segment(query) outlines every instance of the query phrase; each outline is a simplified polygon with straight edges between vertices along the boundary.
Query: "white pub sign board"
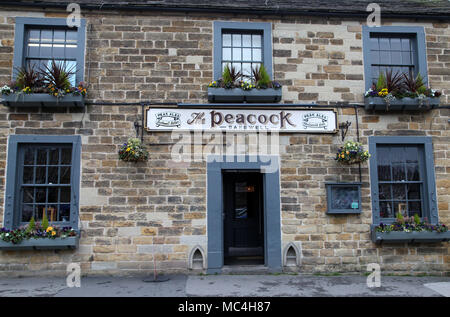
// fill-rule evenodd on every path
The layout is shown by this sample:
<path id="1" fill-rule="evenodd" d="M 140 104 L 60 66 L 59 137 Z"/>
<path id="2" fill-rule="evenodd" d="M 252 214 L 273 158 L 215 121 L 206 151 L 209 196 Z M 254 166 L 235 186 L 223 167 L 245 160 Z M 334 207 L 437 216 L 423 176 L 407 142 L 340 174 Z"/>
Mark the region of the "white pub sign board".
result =
<path id="1" fill-rule="evenodd" d="M 255 132 L 259 131 L 276 132 L 336 133 L 337 129 L 336 111 L 332 110 L 292 109 L 287 108 L 273 109 L 263 109 L 251 108 L 245 109 L 225 108 L 221 109 L 201 108 L 155 108 L 151 107 L 146 109 L 146 129 L 149 131 L 161 131 L 184 130 L 216 131 Z"/>

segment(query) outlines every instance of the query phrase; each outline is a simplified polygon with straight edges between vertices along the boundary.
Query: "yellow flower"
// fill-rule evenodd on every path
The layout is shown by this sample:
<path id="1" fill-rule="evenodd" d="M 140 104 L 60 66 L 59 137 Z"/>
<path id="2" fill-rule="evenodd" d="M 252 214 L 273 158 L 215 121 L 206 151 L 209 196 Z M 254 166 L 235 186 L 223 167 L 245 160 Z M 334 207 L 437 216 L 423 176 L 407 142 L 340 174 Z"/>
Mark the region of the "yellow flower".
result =
<path id="1" fill-rule="evenodd" d="M 345 158 L 345 155 L 343 154 L 342 153 L 341 158 Z"/>
<path id="2" fill-rule="evenodd" d="M 349 153 L 349 151 L 346 151 L 347 156 Z"/>
<path id="3" fill-rule="evenodd" d="M 47 226 L 46 232 L 53 231 L 53 227 L 49 226 L 48 228 Z"/>
<path id="4" fill-rule="evenodd" d="M 128 148 L 127 147 L 126 152 L 128 152 L 132 149 Z"/>

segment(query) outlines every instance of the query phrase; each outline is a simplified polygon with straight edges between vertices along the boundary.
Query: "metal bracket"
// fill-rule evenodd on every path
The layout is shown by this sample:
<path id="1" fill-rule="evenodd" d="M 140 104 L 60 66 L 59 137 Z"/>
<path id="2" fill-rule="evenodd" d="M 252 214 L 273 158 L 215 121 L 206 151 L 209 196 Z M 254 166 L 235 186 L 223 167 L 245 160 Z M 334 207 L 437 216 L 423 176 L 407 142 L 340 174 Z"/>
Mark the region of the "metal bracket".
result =
<path id="1" fill-rule="evenodd" d="M 351 124 L 351 122 L 347 121 L 345 123 L 341 123 L 339 124 L 339 128 L 341 131 L 342 141 L 344 141 L 346 135 Z"/>

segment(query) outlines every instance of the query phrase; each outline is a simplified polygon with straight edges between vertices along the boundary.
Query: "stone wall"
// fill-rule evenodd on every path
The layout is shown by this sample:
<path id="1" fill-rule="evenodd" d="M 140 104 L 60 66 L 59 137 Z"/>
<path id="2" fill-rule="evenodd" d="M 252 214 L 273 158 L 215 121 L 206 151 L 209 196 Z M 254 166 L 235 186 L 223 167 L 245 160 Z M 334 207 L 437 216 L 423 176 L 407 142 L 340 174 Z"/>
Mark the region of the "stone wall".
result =
<path id="1" fill-rule="evenodd" d="M 145 163 L 125 163 L 117 159 L 117 149 L 135 133 L 133 122 L 140 117 L 140 106 L 101 106 L 91 105 L 81 110 L 69 109 L 11 109 L 0 105 L 0 222 L 3 218 L 7 138 L 11 134 L 82 135 L 82 174 L 80 196 L 80 217 L 82 233 L 79 248 L 74 251 L 0 251 L 0 274 L 65 274 L 66 263 L 80 262 L 83 274 L 123 274 L 152 272 L 154 255 L 158 269 L 168 272 L 178 271 L 187 272 L 189 254 L 195 245 L 207 250 L 206 225 L 206 163 L 198 162 L 187 165 L 172 163 L 170 153 L 173 142 L 169 133 L 143 133 L 151 158 Z M 89 12 L 83 16 L 87 21 L 85 78 L 89 86 L 88 101 L 132 102 L 140 101 L 206 103 L 206 86 L 212 79 L 212 20 L 272 22 L 274 78 L 283 84 L 283 102 L 332 104 L 336 102 L 363 102 L 364 87 L 361 30 L 362 21 L 310 18 L 262 19 L 231 16 L 178 15 L 110 12 L 102 11 L 101 15 Z M 280 139 L 281 179 L 282 245 L 295 242 L 302 254 L 300 272 L 363 272 L 367 263 L 381 263 L 383 272 L 448 274 L 450 266 L 449 243 L 437 244 L 377 246 L 369 240 L 369 227 L 372 223 L 368 163 L 362 165 L 363 196 L 362 215 L 326 216 L 325 181 L 359 181 L 358 168 L 338 165 L 333 158 L 341 142 L 340 134 L 282 134 Z M 367 145 L 368 135 L 424 135 L 433 137 L 436 178 L 440 220 L 450 225 L 450 188 L 449 110 L 435 110 L 424 113 L 367 112 L 360 108 L 358 112 L 361 141 Z M 442 103 L 450 103 L 449 43 L 450 29 L 448 24 L 382 21 L 387 25 L 420 25 L 425 26 L 428 56 L 429 77 L 432 87 L 443 90 Z M 8 82 L 11 77 L 15 16 L 65 17 L 66 13 L 10 11 L 0 8 L 0 83 Z M 352 122 L 346 139 L 356 139 L 355 110 L 338 108 L 338 122 Z"/>

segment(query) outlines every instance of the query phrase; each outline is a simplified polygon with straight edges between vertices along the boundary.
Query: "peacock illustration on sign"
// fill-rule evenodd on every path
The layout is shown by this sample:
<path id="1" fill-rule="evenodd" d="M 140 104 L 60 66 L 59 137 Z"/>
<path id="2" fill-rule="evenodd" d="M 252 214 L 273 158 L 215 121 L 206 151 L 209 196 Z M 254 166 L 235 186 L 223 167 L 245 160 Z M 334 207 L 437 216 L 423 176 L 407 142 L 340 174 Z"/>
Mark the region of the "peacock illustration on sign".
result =
<path id="1" fill-rule="evenodd" d="M 156 127 L 161 127 L 159 126 L 168 127 L 180 127 L 181 123 L 180 116 L 180 114 L 175 112 L 160 112 L 155 115 L 156 117 Z"/>

